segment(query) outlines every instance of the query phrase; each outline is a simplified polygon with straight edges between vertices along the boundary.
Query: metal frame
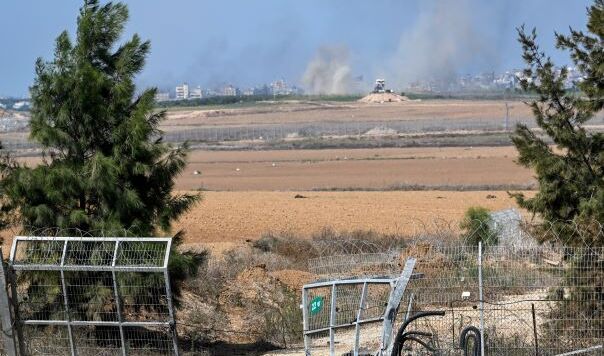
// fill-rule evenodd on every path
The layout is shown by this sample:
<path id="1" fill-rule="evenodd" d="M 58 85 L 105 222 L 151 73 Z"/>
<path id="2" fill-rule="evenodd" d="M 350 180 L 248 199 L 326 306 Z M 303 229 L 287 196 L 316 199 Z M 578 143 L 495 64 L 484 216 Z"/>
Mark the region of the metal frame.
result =
<path id="1" fill-rule="evenodd" d="M 0 245 L 0 320 L 2 329 L 3 349 L 7 356 L 17 356 L 17 347 L 15 341 L 15 330 L 12 324 L 12 316 L 8 294 L 6 270 L 5 269 L 2 248 Z"/>
<path id="2" fill-rule="evenodd" d="M 360 345 L 360 327 L 364 324 L 383 321 L 383 329 L 382 350 L 379 351 L 381 355 L 389 345 L 391 335 L 385 336 L 387 333 L 391 332 L 395 321 L 394 318 L 404 292 L 409 281 L 412 277 L 412 273 L 416 262 L 415 258 L 409 258 L 406 262 L 405 267 L 399 277 L 370 278 L 348 279 L 318 282 L 308 284 L 303 286 L 302 293 L 302 302 L 304 346 L 306 355 L 311 355 L 312 342 L 311 339 L 312 335 L 318 334 L 329 331 L 329 340 L 330 355 L 335 355 L 335 333 L 337 329 L 348 328 L 354 326 L 355 332 L 353 355 L 358 356 Z M 329 318 L 329 326 L 311 330 L 309 323 L 310 321 L 308 308 L 309 306 L 309 290 L 320 288 L 331 287 L 331 292 Z M 337 295 L 338 286 L 344 285 L 362 285 L 355 322 L 349 323 L 344 323 L 338 324 L 336 315 Z M 362 312 L 366 307 L 369 284 L 380 285 L 390 285 L 390 294 L 388 300 L 388 304 L 383 314 L 378 317 L 362 319 Z"/>
<path id="3" fill-rule="evenodd" d="M 168 327 L 172 335 L 173 353 L 178 356 L 178 340 L 176 332 L 171 290 L 169 280 L 168 263 L 172 242 L 171 238 L 148 237 L 144 238 L 112 237 L 54 237 L 32 236 L 18 236 L 14 238 L 10 254 L 9 263 L 10 268 L 15 271 L 59 271 L 65 311 L 65 320 L 18 320 L 22 325 L 51 325 L 66 326 L 69 338 L 69 345 L 72 356 L 78 355 L 72 330 L 72 326 L 114 326 L 119 328 L 122 356 L 128 356 L 128 347 L 124 330 L 125 327 Z M 65 279 L 65 271 L 86 271 L 111 272 L 117 315 L 117 321 L 83 321 L 71 320 L 71 316 Z M 116 276 L 116 272 L 163 273 L 167 301 L 168 321 L 123 321 L 123 309 Z M 70 242 L 114 242 L 113 253 L 110 265 L 66 264 L 67 247 Z M 119 265 L 118 260 L 120 245 L 125 242 L 148 242 L 165 244 L 161 265 Z M 17 245 L 23 241 L 31 242 L 58 241 L 63 243 L 60 264 L 41 264 L 21 263 L 15 260 L 17 252 Z"/>

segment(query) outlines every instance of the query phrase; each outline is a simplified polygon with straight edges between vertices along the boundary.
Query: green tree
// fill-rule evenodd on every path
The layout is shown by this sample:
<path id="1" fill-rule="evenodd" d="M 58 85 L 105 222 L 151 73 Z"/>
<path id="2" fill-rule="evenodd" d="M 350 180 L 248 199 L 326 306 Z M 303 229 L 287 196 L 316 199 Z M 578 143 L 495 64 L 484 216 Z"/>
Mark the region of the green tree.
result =
<path id="1" fill-rule="evenodd" d="M 78 18 L 76 41 L 73 45 L 66 31 L 60 34 L 56 41 L 54 60 L 49 62 L 38 59 L 36 66 L 36 78 L 31 90 L 31 139 L 41 144 L 45 151 L 45 161 L 34 168 L 20 167 L 10 176 L 6 191 L 19 211 L 24 226 L 32 228 L 53 227 L 85 230 L 127 230 L 137 236 L 151 236 L 161 231 L 168 231 L 172 221 L 190 208 L 199 196 L 186 194 L 173 195 L 174 180 L 185 167 L 186 147 L 174 148 L 163 142 L 158 126 L 165 116 L 165 111 L 153 111 L 155 89 L 147 89 L 136 95 L 134 76 L 141 71 L 151 45 L 136 35 L 122 45 L 117 44 L 128 18 L 127 7 L 120 3 L 100 6 L 97 0 L 86 0 Z"/>
<path id="2" fill-rule="evenodd" d="M 483 207 L 470 207 L 465 213 L 460 225 L 461 230 L 462 228 L 462 238 L 464 242 L 470 245 L 477 245 L 480 240 L 486 248 L 486 246 L 497 244 L 498 236 L 491 226 L 492 219 L 488 210 Z"/>
<path id="3" fill-rule="evenodd" d="M 529 103 L 537 123 L 543 133 L 556 147 L 550 146 L 544 137 L 520 123 L 511 138 L 519 153 L 518 163 L 535 171 L 539 184 L 539 190 L 534 197 L 528 198 L 521 193 L 514 194 L 520 206 L 554 224 L 554 229 L 558 236 L 571 236 L 568 232 L 572 225 L 579 223 L 587 229 L 604 221 L 604 137 L 602 133 L 587 130 L 584 125 L 603 109 L 604 100 L 604 0 L 596 0 L 588 10 L 587 32 L 570 29 L 570 35 L 556 34 L 557 48 L 568 51 L 575 65 L 584 75 L 584 80 L 577 82 L 579 92 L 566 90 L 565 83 L 569 79 L 566 67 L 556 68 L 552 60 L 543 53 L 536 42 L 536 31 L 527 32 L 523 26 L 518 31 L 524 59 L 528 66 L 524 71 L 523 88 L 535 92 L 539 98 Z M 567 237 L 565 242 L 572 245 L 581 242 L 575 237 Z M 602 238 L 593 233 L 591 243 L 602 244 Z"/>
<path id="4" fill-rule="evenodd" d="M 5 229 L 16 221 L 16 217 L 12 206 L 6 197 L 4 183 L 5 180 L 17 166 L 8 151 L 3 150 L 2 142 L 0 142 L 0 230 Z"/>
<path id="5" fill-rule="evenodd" d="M 185 169 L 187 146 L 175 148 L 163 141 L 159 126 L 166 112 L 153 110 L 155 89 L 148 89 L 137 93 L 133 78 L 142 70 L 151 45 L 136 34 L 122 44 L 118 44 L 128 18 L 128 8 L 122 3 L 99 4 L 99 0 L 85 0 L 77 20 L 76 38 L 74 44 L 66 31 L 57 37 L 53 61 L 37 60 L 35 68 L 36 78 L 31 90 L 31 139 L 44 148 L 44 161 L 35 167 L 14 166 L 1 185 L 9 208 L 16 213 L 26 233 L 42 228 L 57 228 L 61 236 L 78 235 L 77 230 L 109 235 L 154 236 L 169 232 L 172 221 L 188 210 L 199 199 L 198 195 L 174 194 L 174 179 Z M 195 270 L 198 256 L 171 252 L 170 267 L 173 281 L 184 278 Z M 176 242 L 180 241 L 181 234 L 177 234 Z"/>
<path id="6" fill-rule="evenodd" d="M 518 125 L 512 137 L 519 154 L 519 163 L 534 170 L 539 182 L 539 190 L 534 197 L 528 198 L 521 194 L 514 194 L 520 206 L 550 222 L 547 226 L 541 226 L 543 239 L 560 238 L 564 244 L 570 246 L 602 246 L 604 241 L 600 229 L 604 219 L 604 134 L 587 130 L 585 124 L 604 108 L 604 0 L 596 0 L 588 10 L 587 32 L 570 29 L 570 35 L 556 34 L 557 48 L 568 51 L 573 62 L 584 75 L 584 79 L 576 84 L 580 91 L 569 91 L 564 88 L 569 75 L 565 68 L 557 70 L 550 58 L 541 52 L 536 42 L 536 30 L 527 33 L 523 27 L 519 28 L 519 40 L 523 49 L 523 57 L 528 66 L 524 72 L 526 79 L 522 81 L 523 88 L 537 93 L 539 98 L 530 104 L 538 125 L 556 147 L 551 147 L 544 139 L 523 125 Z M 597 248 L 584 249 L 573 255 L 572 248 L 566 251 L 565 259 L 572 267 L 567 272 L 564 281 L 571 294 L 568 300 L 558 302 L 558 308 L 551 311 L 553 337 L 558 338 L 563 335 L 568 338 L 584 337 L 588 335 L 599 341 L 604 335 L 604 295 L 602 287 L 604 278 L 602 261 Z"/>

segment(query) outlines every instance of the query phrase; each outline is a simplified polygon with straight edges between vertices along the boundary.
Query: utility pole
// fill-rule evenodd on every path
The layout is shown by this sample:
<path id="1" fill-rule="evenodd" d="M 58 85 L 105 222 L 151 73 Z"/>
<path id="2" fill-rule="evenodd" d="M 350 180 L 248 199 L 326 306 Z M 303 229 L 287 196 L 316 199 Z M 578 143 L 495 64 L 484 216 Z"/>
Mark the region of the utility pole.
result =
<path id="1" fill-rule="evenodd" d="M 506 111 L 505 118 L 505 130 L 506 132 L 509 131 L 509 111 L 510 107 L 508 103 L 508 101 L 506 101 L 505 104 Z"/>

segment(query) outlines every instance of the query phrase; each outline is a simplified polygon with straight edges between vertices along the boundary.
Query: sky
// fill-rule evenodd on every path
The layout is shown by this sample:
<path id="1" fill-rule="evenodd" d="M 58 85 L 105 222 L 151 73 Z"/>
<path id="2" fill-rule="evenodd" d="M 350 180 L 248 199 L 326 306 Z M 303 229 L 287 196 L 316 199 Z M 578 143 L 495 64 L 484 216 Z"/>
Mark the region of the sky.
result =
<path id="1" fill-rule="evenodd" d="M 566 33 L 569 27 L 584 29 L 586 20 L 586 9 L 591 2 L 586 0 L 285 0 L 124 0 L 131 12 L 124 39 L 136 33 L 151 41 L 152 50 L 144 70 L 136 80 L 140 87 L 156 86 L 164 90 L 183 82 L 208 88 L 230 83 L 244 88 L 282 78 L 291 83 L 304 85 L 309 73 L 327 62 L 333 64 L 318 75 L 331 75 L 333 70 L 355 77 L 361 75 L 368 82 L 382 76 L 393 86 L 402 86 L 414 80 L 491 71 L 498 72 L 523 66 L 515 28 L 520 25 L 537 28 L 541 46 L 558 64 L 570 64 L 568 56 L 554 48 L 554 31 Z M 26 97 L 34 78 L 34 64 L 37 57 L 52 60 L 54 40 L 63 29 L 73 34 L 81 1 L 71 0 L 1 0 L 0 5 L 0 96 Z"/>

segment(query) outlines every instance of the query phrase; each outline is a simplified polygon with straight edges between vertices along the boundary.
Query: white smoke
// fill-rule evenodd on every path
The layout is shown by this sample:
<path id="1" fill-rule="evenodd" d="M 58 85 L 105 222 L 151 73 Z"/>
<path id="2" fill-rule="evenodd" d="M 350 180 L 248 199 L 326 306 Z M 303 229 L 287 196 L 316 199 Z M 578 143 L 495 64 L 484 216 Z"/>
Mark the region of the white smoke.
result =
<path id="1" fill-rule="evenodd" d="M 308 64 L 302 79 L 302 81 L 307 91 L 311 94 L 325 94 L 329 95 L 334 94 L 342 94 L 349 93 L 352 88 L 352 71 L 349 62 L 349 53 L 347 47 L 337 46 L 323 46 L 318 49 L 314 57 Z"/>
<path id="2" fill-rule="evenodd" d="M 448 83 L 458 76 L 461 69 L 470 64 L 490 64 L 496 60 L 495 45 L 489 41 L 476 25 L 475 11 L 478 4 L 473 0 L 432 0 L 421 3 L 420 14 L 415 24 L 412 28 L 401 35 L 397 49 L 384 74 L 397 86 L 404 86 L 418 80 L 428 80 L 443 83 Z"/>

